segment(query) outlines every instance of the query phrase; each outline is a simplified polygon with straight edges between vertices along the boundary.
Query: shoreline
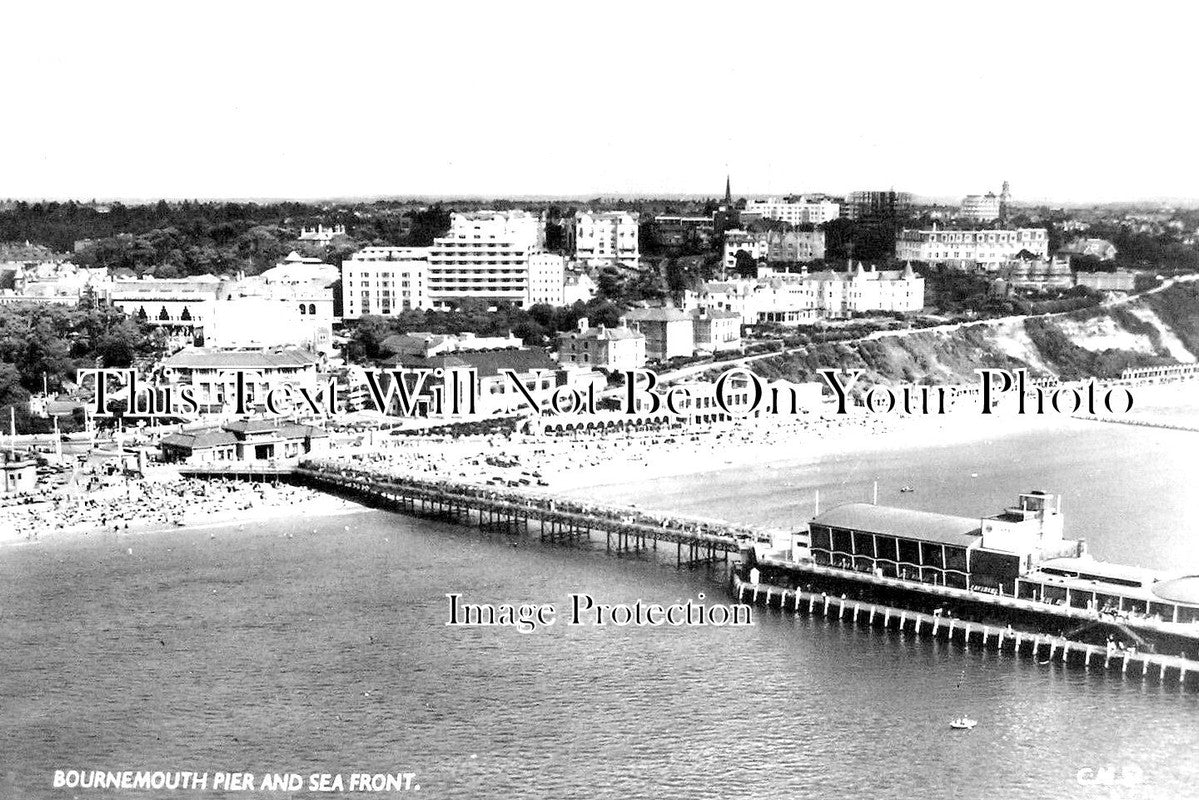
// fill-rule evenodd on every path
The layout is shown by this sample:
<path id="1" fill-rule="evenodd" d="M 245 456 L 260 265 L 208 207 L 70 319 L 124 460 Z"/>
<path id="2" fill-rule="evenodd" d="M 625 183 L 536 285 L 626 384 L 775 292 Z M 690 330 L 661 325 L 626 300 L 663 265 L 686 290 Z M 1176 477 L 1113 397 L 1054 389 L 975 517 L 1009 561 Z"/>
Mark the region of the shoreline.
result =
<path id="1" fill-rule="evenodd" d="M 834 455 L 910 452 L 984 442 L 1037 432 L 1058 432 L 1086 429 L 1089 421 L 1072 417 L 1020 417 L 1005 415 L 995 417 L 981 426 L 975 418 L 949 417 L 934 419 L 910 418 L 881 429 L 847 423 L 826 425 L 813 436 L 809 431 L 801 432 L 778 444 L 746 442 L 719 451 L 699 452 L 692 450 L 671 453 L 655 461 L 642 464 L 616 463 L 599 467 L 599 473 L 557 475 L 548 488 L 575 497 L 586 497 L 590 491 L 635 486 L 649 480 L 718 474 L 748 468 L 780 469 L 813 464 Z"/>
<path id="2" fill-rule="evenodd" d="M 352 514 L 368 510 L 368 506 L 345 498 L 317 492 L 296 502 L 254 504 L 247 508 L 219 508 L 208 510 L 199 507 L 187 510 L 182 517 L 183 524 L 164 524 L 158 519 L 141 524 L 135 519 L 124 527 L 83 523 L 61 528 L 43 528 L 36 530 L 14 527 L 11 533 L 0 534 L 0 548 L 25 546 L 66 541 L 76 541 L 93 537 L 136 537 L 173 531 L 190 531 L 278 521 L 298 521 L 310 517 L 332 517 Z"/>

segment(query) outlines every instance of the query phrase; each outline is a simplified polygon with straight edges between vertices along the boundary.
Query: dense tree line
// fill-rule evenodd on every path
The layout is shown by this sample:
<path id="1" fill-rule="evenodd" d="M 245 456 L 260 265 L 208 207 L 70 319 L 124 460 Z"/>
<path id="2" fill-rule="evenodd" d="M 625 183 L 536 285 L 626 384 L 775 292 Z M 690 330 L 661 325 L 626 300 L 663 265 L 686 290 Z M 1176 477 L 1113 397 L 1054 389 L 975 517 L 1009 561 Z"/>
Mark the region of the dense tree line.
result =
<path id="1" fill-rule="evenodd" d="M 154 204 L 97 206 L 73 202 L 19 203 L 0 213 L 0 241 L 30 241 L 67 254 L 80 266 L 126 269 L 159 277 L 174 277 L 241 270 L 253 275 L 276 264 L 294 248 L 337 264 L 351 252 L 365 245 L 426 245 L 449 226 L 449 211 L 438 204 L 422 210 L 390 203 L 361 204 L 332 210 L 305 203 L 161 202 Z M 348 235 L 335 239 L 330 247 L 307 247 L 294 241 L 301 227 L 344 225 Z"/>
<path id="2" fill-rule="evenodd" d="M 152 329 L 116 310 L 105 306 L 94 307 L 85 302 L 75 306 L 31 303 L 0 306 L 0 414 L 6 425 L 12 408 L 19 433 L 39 429 L 36 420 L 30 419 L 28 404 L 31 396 L 47 389 L 54 395 L 76 381 L 76 369 L 98 367 L 128 367 L 161 355 L 162 340 Z"/>
<path id="3" fill-rule="evenodd" d="M 1100 224 L 1092 227 L 1083 235 L 1088 238 L 1102 238 L 1112 242 L 1118 250 L 1115 260 L 1088 265 L 1097 270 L 1114 270 L 1119 268 L 1199 271 L 1199 247 L 1183 244 L 1177 235 L 1172 232 L 1165 232 L 1158 234 L 1138 232 L 1125 225 L 1106 225 Z"/>

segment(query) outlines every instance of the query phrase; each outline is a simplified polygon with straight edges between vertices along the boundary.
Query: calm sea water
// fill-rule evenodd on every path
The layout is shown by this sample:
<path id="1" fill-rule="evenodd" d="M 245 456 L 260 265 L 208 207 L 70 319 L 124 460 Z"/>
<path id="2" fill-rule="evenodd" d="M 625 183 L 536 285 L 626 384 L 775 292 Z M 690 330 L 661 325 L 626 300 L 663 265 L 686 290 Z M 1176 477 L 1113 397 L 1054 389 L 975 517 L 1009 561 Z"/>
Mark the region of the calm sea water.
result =
<path id="1" fill-rule="evenodd" d="M 0 799 L 147 796 L 51 789 L 52 770 L 71 768 L 417 773 L 418 797 L 679 798 L 719 797 L 1074 798 L 1199 796 L 1199 698 L 1151 683 L 1115 680 L 920 638 L 838 626 L 836 622 L 759 612 L 751 629 L 551 628 L 534 633 L 446 628 L 446 592 L 460 591 L 471 601 L 565 603 L 570 592 L 587 591 L 603 602 L 670 601 L 722 594 L 708 576 L 582 549 L 560 549 L 372 511 L 302 523 L 63 542 L 0 551 Z M 821 486 L 823 503 L 866 497 L 877 477 L 882 501 L 973 515 L 1000 506 L 1019 490 L 1035 487 L 1064 492 L 1072 533 L 1087 535 L 1099 555 L 1161 565 L 1196 563 L 1193 449 L 1199 438 L 1112 426 L 1057 439 L 1015 439 L 981 448 L 931 448 L 925 453 L 705 478 L 702 500 L 687 481 L 658 481 L 639 488 L 635 502 L 782 525 L 810 513 L 810 489 Z M 1139 770 L 1143 784 L 1117 792 L 1078 785 L 1078 770 L 1107 767 Z M 981 721 L 970 734 L 949 731 L 946 721 L 963 712 Z M 288 794 L 177 792 L 176 797 L 284 797 Z M 599 490 L 612 498 L 633 499 L 624 490 Z"/>

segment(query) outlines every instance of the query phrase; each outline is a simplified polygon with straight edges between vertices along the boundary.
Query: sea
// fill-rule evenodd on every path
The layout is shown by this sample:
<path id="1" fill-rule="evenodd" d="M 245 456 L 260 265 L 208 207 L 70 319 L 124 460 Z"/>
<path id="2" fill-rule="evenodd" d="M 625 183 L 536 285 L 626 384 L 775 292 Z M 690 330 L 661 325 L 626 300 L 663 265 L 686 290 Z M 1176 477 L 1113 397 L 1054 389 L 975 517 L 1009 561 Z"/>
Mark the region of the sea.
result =
<path id="1" fill-rule="evenodd" d="M 852 627 L 828 620 L 755 609 L 752 627 L 551 626 L 534 631 L 447 626 L 450 592 L 469 602 L 553 604 L 564 611 L 573 592 L 603 603 L 727 602 L 723 571 L 676 570 L 673 550 L 620 558 L 606 554 L 603 540 L 574 548 L 368 510 L 347 515 L 130 536 L 106 534 L 0 549 L 0 800 L 35 798 L 393 797 L 398 793 L 310 792 L 309 775 L 413 774 L 408 795 L 429 798 L 1199 798 L 1199 696 L 1150 680 L 1116 678 L 907 634 Z M 1066 431 L 1018 434 L 987 442 L 857 454 L 802 464 L 802 453 L 780 453 L 772 465 L 587 490 L 595 498 L 778 527 L 796 527 L 812 515 L 818 489 L 821 506 L 872 498 L 877 480 L 880 503 L 972 516 L 996 512 L 1032 488 L 1062 494 L 1068 535 L 1086 538 L 1095 557 L 1199 574 L 1199 434 L 1098 423 Z M 53 788 L 55 770 L 184 770 L 210 774 L 208 789 L 167 792 Z M 211 788 L 216 772 L 300 775 L 306 787 L 296 791 L 228 791 Z M 979 722 L 970 732 L 950 730 L 947 722 L 965 713 Z"/>

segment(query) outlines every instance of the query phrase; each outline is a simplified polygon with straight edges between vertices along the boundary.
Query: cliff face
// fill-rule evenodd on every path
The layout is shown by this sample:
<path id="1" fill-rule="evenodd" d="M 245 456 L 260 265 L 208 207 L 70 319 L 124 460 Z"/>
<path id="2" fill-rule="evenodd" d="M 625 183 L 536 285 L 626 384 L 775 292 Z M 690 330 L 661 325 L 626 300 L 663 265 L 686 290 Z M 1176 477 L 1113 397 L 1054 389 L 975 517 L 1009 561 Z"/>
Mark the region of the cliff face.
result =
<path id="1" fill-rule="evenodd" d="M 753 370 L 768 379 L 814 380 L 818 368 L 864 369 L 863 383 L 975 383 L 975 368 L 1027 368 L 1033 376 L 1054 376 L 1064 380 L 1118 377 L 1122 370 L 1136 366 L 1195 362 L 1199 356 L 1199 283 L 1189 281 L 1117 306 L 1087 309 L 1058 316 L 978 323 L 949 331 L 923 331 L 888 336 L 868 341 L 815 345 L 802 350 L 752 363 Z"/>

